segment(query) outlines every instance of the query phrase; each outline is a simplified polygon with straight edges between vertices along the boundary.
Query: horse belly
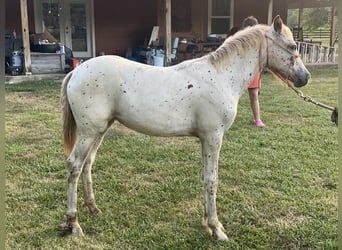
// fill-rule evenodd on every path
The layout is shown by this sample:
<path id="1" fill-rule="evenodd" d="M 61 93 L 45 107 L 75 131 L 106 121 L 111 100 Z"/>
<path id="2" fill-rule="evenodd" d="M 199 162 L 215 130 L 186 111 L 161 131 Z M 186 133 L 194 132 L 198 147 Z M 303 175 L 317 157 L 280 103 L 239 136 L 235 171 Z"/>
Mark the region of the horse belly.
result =
<path id="1" fill-rule="evenodd" d="M 194 121 L 193 117 L 192 112 L 178 111 L 158 107 L 158 106 L 149 108 L 145 106 L 135 108 L 131 106 L 128 108 L 119 108 L 116 115 L 115 119 L 127 127 L 134 130 L 145 134 L 157 136 L 166 136 L 189 135 L 194 134 Z"/>

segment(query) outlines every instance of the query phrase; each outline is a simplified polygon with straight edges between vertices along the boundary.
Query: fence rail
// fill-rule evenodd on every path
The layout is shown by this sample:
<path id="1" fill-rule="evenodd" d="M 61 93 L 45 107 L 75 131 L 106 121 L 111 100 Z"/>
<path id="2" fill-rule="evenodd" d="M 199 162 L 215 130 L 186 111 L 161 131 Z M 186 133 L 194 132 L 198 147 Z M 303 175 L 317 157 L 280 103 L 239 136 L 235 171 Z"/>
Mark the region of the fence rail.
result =
<path id="1" fill-rule="evenodd" d="M 331 31 L 327 30 L 317 29 L 319 30 L 311 31 L 304 31 L 303 34 L 304 39 L 329 39 L 330 37 L 330 32 Z M 333 35 L 333 38 L 337 38 L 337 32 L 336 31 Z"/>
<path id="2" fill-rule="evenodd" d="M 313 43 L 299 42 L 298 40 L 297 44 L 298 50 L 304 63 L 308 64 L 309 63 L 313 64 L 316 63 L 335 63 L 337 62 L 338 50 L 337 48 L 333 47 L 324 46 L 319 44 Z"/>
<path id="3" fill-rule="evenodd" d="M 329 44 L 329 40 L 332 44 L 333 47 L 337 42 L 338 44 L 338 32 L 334 32 L 332 39 L 332 41 L 330 41 L 331 37 L 330 31 L 325 29 L 319 29 L 311 31 L 304 30 L 300 28 L 293 27 L 292 30 L 295 41 L 296 40 L 304 42 L 313 42 L 323 44 Z"/>

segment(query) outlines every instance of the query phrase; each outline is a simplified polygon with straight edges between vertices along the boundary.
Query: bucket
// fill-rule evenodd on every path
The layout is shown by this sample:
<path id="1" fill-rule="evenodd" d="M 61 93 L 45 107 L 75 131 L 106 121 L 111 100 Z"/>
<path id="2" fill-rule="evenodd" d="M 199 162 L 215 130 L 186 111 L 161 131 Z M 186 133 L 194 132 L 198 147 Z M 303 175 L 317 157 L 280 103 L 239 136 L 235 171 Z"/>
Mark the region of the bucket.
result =
<path id="1" fill-rule="evenodd" d="M 164 67 L 164 56 L 153 56 L 154 62 L 154 66 Z"/>

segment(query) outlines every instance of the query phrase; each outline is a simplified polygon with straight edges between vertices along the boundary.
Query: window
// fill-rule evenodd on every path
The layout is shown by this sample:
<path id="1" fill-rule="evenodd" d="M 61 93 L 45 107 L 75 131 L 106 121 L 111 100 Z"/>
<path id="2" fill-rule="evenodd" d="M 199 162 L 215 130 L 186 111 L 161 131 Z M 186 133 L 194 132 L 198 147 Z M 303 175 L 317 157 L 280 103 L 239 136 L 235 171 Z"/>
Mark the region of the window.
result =
<path id="1" fill-rule="evenodd" d="M 59 3 L 50 1 L 51 2 L 42 2 L 42 9 L 43 21 L 45 28 L 49 32 L 59 41 L 61 40 L 60 37 L 60 15 L 61 7 Z M 42 32 L 44 32 L 44 26 Z"/>
<path id="2" fill-rule="evenodd" d="M 209 0 L 209 11 L 208 15 L 209 19 L 208 32 L 210 34 L 224 35 L 228 34 L 231 27 L 233 18 L 232 19 L 233 8 L 233 4 L 234 0 Z"/>

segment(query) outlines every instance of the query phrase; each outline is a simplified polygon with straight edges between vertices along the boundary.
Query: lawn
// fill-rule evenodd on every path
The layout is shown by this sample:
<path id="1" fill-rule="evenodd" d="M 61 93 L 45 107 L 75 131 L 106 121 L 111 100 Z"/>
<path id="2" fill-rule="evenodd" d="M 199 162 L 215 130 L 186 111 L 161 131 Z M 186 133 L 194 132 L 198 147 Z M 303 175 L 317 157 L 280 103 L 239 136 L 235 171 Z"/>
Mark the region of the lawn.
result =
<path id="1" fill-rule="evenodd" d="M 201 177 L 200 144 L 198 139 L 189 137 L 163 138 L 146 136 L 129 130 L 117 123 L 113 125 L 100 148 L 93 169 L 94 187 L 98 205 L 103 214 L 93 217 L 87 209 L 82 206 L 82 188 L 79 184 L 79 220 L 85 234 L 84 238 L 73 238 L 58 230 L 58 225 L 64 222 L 66 209 L 66 171 L 62 143 L 59 100 L 60 83 L 46 81 L 6 85 L 6 126 L 5 159 L 6 181 L 6 249 L 337 249 L 337 127 L 330 120 L 331 112 L 304 101 L 269 73 L 262 77 L 263 85 L 260 97 L 262 118 L 267 127 L 261 129 L 254 126 L 247 93 L 242 96 L 237 117 L 232 127 L 225 135 L 220 157 L 219 182 L 217 202 L 218 215 L 230 240 L 226 242 L 219 242 L 209 236 L 201 226 L 203 191 Z M 337 70 L 314 70 L 310 84 L 302 89 L 305 94 L 331 106 L 337 106 Z"/>

